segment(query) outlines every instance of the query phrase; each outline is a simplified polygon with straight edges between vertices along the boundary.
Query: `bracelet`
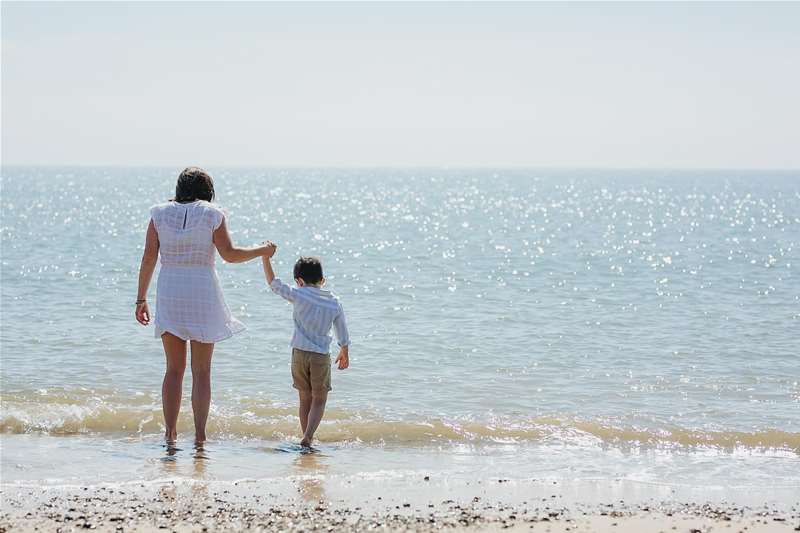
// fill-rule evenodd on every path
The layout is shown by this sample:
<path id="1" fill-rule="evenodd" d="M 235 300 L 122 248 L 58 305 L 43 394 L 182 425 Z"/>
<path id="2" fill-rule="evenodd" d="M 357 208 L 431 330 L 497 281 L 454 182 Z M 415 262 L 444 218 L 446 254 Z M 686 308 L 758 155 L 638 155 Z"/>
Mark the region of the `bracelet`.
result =
<path id="1" fill-rule="evenodd" d="M 136 305 L 140 305 L 141 304 L 146 303 L 146 299 L 139 299 L 141 300 L 136 300 Z"/>

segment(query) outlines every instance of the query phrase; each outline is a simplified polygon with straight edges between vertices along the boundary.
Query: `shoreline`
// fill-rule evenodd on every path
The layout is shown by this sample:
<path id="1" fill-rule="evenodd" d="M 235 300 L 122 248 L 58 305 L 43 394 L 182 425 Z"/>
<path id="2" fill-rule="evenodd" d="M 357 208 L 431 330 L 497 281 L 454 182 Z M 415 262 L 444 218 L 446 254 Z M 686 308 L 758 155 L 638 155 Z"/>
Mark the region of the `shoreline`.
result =
<path id="1" fill-rule="evenodd" d="M 660 533 L 720 530 L 741 533 L 792 531 L 800 527 L 800 486 L 795 473 L 799 458 L 778 453 L 621 449 L 560 444 L 527 446 L 511 445 L 467 447 L 463 445 L 416 447 L 377 446 L 354 443 L 322 443 L 317 453 L 301 453 L 294 441 L 232 440 L 210 442 L 202 451 L 187 447 L 166 449 L 156 434 L 139 440 L 98 434 L 79 437 L 20 435 L 0 435 L 2 466 L 0 533 L 11 531 L 173 531 L 184 532 L 256 530 L 267 531 L 507 531 Z"/>
<path id="2" fill-rule="evenodd" d="M 282 484 L 267 480 L 224 484 L 193 480 L 173 480 L 168 482 L 134 483 L 116 486 L 29 487 L 4 485 L 0 491 L 3 503 L 0 531 L 73 531 L 91 529 L 102 531 L 232 531 L 246 529 L 269 531 L 438 531 L 444 529 L 459 531 L 587 531 L 637 533 L 676 531 L 688 532 L 724 528 L 728 531 L 766 532 L 800 530 L 800 507 L 796 504 L 784 506 L 772 504 L 746 506 L 709 502 L 648 501 L 633 504 L 623 500 L 604 503 L 582 504 L 575 501 L 565 502 L 563 488 L 555 487 L 543 492 L 528 486 L 530 498 L 505 500 L 500 494 L 503 483 L 499 481 L 490 489 L 474 487 L 472 494 L 452 496 L 439 484 L 409 483 L 406 489 L 418 489 L 417 498 L 413 499 L 397 493 L 391 485 L 383 489 L 372 486 L 356 488 L 358 496 L 345 499 L 329 498 L 316 480 L 294 481 Z"/>

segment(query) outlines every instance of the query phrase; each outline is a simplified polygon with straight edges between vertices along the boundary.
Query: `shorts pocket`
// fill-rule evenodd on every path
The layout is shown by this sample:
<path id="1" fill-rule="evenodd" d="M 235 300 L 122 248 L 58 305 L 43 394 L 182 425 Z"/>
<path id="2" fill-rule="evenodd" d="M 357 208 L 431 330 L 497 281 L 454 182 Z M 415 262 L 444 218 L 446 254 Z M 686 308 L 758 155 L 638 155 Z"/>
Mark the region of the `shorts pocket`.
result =
<path id="1" fill-rule="evenodd" d="M 310 377 L 311 387 L 313 391 L 331 391 L 331 359 L 330 355 L 310 355 Z"/>

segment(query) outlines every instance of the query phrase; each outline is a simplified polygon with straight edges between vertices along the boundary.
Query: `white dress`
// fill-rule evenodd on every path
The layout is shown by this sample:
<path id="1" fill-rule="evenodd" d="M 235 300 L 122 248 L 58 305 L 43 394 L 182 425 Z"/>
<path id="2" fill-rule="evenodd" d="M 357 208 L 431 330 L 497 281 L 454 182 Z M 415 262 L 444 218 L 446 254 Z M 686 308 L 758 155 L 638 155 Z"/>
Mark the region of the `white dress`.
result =
<path id="1" fill-rule="evenodd" d="M 168 202 L 151 207 L 151 214 L 158 236 L 160 248 L 161 269 L 158 277 L 155 319 L 155 336 L 159 337 L 168 332 L 182 339 L 210 343 L 220 342 L 245 329 L 244 325 L 233 317 L 225 301 L 215 268 L 216 247 L 213 243 L 213 233 L 222 223 L 224 215 L 221 209 L 205 201 L 199 200 L 191 203 Z"/>

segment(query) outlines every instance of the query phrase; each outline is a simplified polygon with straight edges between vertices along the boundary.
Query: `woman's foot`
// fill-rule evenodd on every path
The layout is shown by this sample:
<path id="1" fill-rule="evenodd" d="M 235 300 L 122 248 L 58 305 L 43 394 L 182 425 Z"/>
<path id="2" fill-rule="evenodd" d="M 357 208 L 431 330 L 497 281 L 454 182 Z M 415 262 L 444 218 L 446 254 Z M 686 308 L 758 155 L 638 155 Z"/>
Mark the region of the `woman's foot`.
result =
<path id="1" fill-rule="evenodd" d="M 164 446 L 166 451 L 167 460 L 174 460 L 174 457 L 180 449 L 177 446 L 177 442 L 175 437 L 171 438 L 165 435 L 165 442 Z"/>
<path id="2" fill-rule="evenodd" d="M 301 441 L 300 444 L 301 447 L 306 448 L 310 448 L 311 446 L 311 441 L 312 439 L 304 437 Z"/>

